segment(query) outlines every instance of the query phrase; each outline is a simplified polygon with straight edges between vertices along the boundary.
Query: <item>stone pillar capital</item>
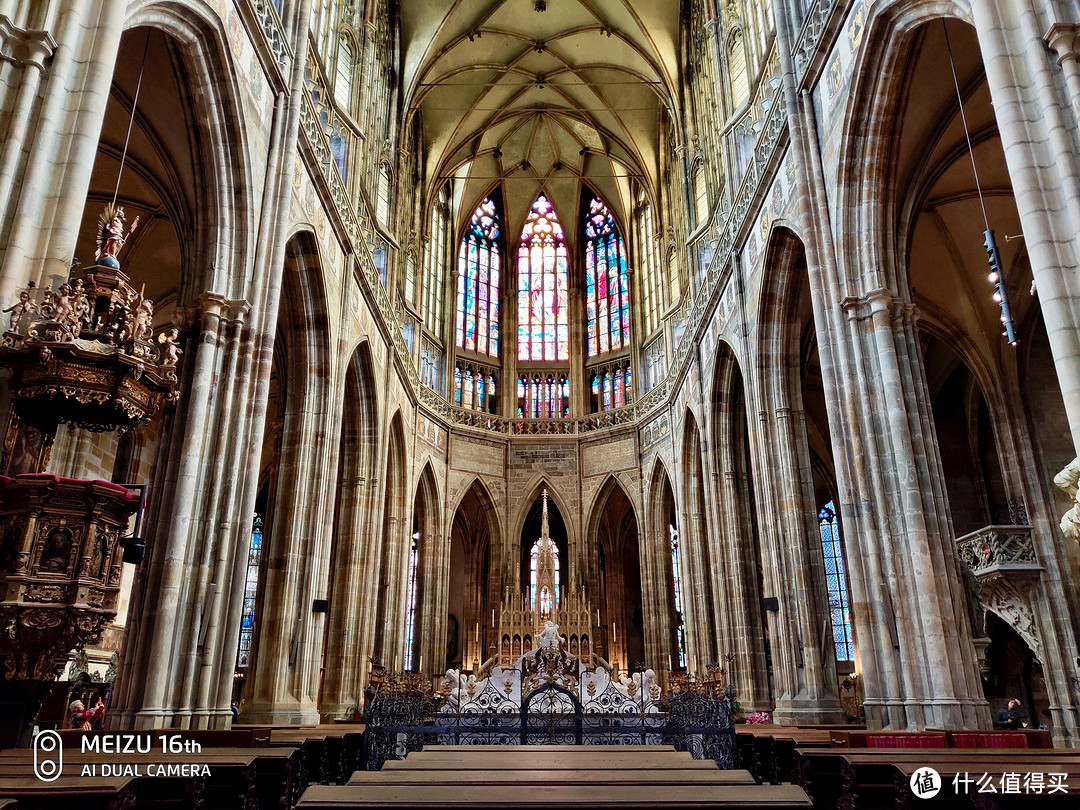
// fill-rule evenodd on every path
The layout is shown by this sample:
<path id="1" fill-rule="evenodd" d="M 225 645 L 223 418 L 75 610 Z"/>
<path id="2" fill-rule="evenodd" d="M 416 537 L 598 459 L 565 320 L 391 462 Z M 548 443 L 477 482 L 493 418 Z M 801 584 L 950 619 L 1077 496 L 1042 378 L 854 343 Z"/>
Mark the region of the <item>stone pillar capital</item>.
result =
<path id="1" fill-rule="evenodd" d="M 45 30 L 23 29 L 13 24 L 9 17 L 0 14 L 0 60 L 7 61 L 23 67 L 31 66 L 43 71 L 45 60 L 52 56 L 57 47 L 57 43 L 49 32 Z"/>
<path id="2" fill-rule="evenodd" d="M 1056 54 L 1059 65 L 1068 59 L 1076 60 L 1078 56 L 1078 41 L 1080 41 L 1080 24 L 1074 23 L 1064 23 L 1058 22 L 1051 26 L 1044 38 L 1051 50 Z"/>

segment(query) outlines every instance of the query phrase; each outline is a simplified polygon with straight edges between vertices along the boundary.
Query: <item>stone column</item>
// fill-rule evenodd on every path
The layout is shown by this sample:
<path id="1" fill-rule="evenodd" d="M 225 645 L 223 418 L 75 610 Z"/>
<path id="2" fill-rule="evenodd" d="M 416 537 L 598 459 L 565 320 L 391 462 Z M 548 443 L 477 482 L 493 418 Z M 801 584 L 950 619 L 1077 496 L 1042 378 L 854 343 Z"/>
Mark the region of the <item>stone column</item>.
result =
<path id="1" fill-rule="evenodd" d="M 1024 238 L 1069 421 L 1074 448 L 1080 453 L 1080 281 L 1076 273 L 1080 251 L 1080 140 L 1077 133 L 1077 73 L 1074 31 L 1067 25 L 1055 25 L 1046 33 L 1030 4 L 1019 0 L 1003 3 L 992 0 L 975 0 L 971 7 Z M 1047 50 L 1045 39 L 1049 39 L 1054 52 Z"/>
<path id="2" fill-rule="evenodd" d="M 48 5 L 43 22 L 48 28 L 36 31 L 7 27 L 4 45 L 18 50 L 23 61 L 21 81 L 15 80 L 14 69 L 5 70 L 7 90 L 0 90 L 10 123 L 0 150 L 0 246 L 0 302 L 7 302 L 28 280 L 55 285 L 67 279 L 88 190 L 126 12 L 126 4 L 75 0 Z M 55 42 L 51 63 L 43 61 Z"/>

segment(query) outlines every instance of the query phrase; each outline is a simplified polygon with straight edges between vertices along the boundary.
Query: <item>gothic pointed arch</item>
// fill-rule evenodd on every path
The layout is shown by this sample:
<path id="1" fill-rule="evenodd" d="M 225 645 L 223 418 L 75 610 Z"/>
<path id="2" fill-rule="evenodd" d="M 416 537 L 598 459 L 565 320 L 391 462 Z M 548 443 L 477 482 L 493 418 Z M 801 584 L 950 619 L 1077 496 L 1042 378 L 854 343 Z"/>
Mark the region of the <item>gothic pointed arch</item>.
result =
<path id="1" fill-rule="evenodd" d="M 638 513 L 623 483 L 613 475 L 609 475 L 595 496 L 586 524 L 586 537 L 595 539 L 586 548 L 588 570 L 585 583 L 593 602 L 599 610 L 599 625 L 605 632 L 613 631 L 606 646 L 608 660 L 624 662 L 628 668 L 645 659 L 645 612 L 643 596 L 642 546 Z"/>
<path id="2" fill-rule="evenodd" d="M 680 512 L 681 537 L 683 562 L 687 572 L 693 572 L 693 576 L 684 576 L 681 585 L 681 595 L 687 617 L 687 657 L 698 671 L 720 660 L 722 653 L 718 646 L 719 633 L 714 612 L 710 607 L 715 604 L 715 591 L 718 586 L 714 579 L 716 549 L 708 542 L 711 536 L 704 464 L 705 444 L 692 409 L 687 407 L 683 420 L 683 434 L 679 474 L 682 482 L 681 491 L 683 495 Z"/>
<path id="3" fill-rule="evenodd" d="M 373 586 L 371 561 L 377 550 L 374 542 L 377 501 L 374 484 L 379 471 L 377 454 L 379 427 L 378 392 L 370 343 L 365 339 L 354 348 L 346 371 L 339 456 L 339 469 L 328 602 L 330 607 L 324 644 L 327 662 L 319 710 L 325 715 L 343 713 L 362 689 L 363 650 L 371 648 L 370 626 L 365 636 L 364 603 Z"/>

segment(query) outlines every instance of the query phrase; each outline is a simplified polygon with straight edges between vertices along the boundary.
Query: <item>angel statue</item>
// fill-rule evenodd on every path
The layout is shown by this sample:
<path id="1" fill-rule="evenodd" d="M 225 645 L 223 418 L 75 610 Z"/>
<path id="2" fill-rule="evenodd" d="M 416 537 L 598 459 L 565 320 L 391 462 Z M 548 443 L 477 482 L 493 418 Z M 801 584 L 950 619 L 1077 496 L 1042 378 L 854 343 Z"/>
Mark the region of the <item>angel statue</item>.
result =
<path id="1" fill-rule="evenodd" d="M 153 330 L 153 303 L 148 299 L 142 298 L 135 315 L 135 321 L 132 336 L 135 339 L 141 339 L 148 340 L 152 338 Z"/>
<path id="2" fill-rule="evenodd" d="M 178 363 L 180 355 L 183 353 L 179 346 L 179 333 L 177 328 L 173 327 L 158 336 L 158 340 L 164 347 L 163 354 L 162 365 L 168 367 L 175 367 Z"/>
<path id="3" fill-rule="evenodd" d="M 19 301 L 8 308 L 1 311 L 4 313 L 10 313 L 10 332 L 16 332 L 19 324 L 24 315 L 37 310 L 37 305 L 33 302 L 29 290 L 25 290 L 20 293 Z"/>
<path id="4" fill-rule="evenodd" d="M 124 235 L 126 216 L 123 208 L 112 203 L 108 203 L 104 208 L 99 218 L 100 233 L 98 250 L 95 256 L 96 264 L 118 270 L 120 266 L 117 255 L 127 239 L 137 228 L 139 220 L 137 215 L 126 235 Z"/>
<path id="5" fill-rule="evenodd" d="M 538 637 L 541 649 L 550 649 L 548 648 L 559 649 L 561 640 L 559 634 L 559 626 L 549 620 L 545 622 L 543 630 L 539 633 Z"/>

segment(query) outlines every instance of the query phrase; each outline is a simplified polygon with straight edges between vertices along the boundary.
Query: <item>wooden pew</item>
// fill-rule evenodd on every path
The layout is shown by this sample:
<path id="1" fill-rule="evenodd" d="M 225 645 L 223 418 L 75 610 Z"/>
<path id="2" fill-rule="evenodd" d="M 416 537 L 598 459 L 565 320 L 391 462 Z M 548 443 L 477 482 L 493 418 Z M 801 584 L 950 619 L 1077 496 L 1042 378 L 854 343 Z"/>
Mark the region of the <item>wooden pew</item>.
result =
<path id="1" fill-rule="evenodd" d="M 1041 810 L 1074 809 L 1080 804 L 1080 762 L 1060 764 L 1002 762 L 935 762 L 930 765 L 941 775 L 941 791 L 932 800 L 939 805 L 951 802 L 961 806 L 979 805 L 991 801 L 1001 810 L 1025 810 L 1035 804 Z M 919 807 L 929 801 L 912 795 L 911 780 L 913 775 L 926 765 L 904 762 L 894 764 L 894 807 L 899 809 Z M 998 793 L 979 793 L 980 785 L 959 783 L 954 788 L 954 777 L 977 779 L 986 775 Z M 1063 780 L 1068 787 L 1065 793 L 1055 791 L 1051 796 L 1047 774 L 1052 772 L 1068 774 Z M 1039 793 L 1030 792 L 1024 783 L 1025 776 L 1032 772 L 1043 773 L 1044 789 Z M 1003 793 L 1001 779 L 1004 774 L 1017 774 L 1019 778 L 1018 793 Z"/>
<path id="2" fill-rule="evenodd" d="M 1067 770 L 1075 766 L 1080 768 L 1080 754 L 1054 749 L 852 749 L 848 748 L 810 749 L 797 748 L 795 754 L 798 765 L 799 783 L 820 807 L 856 807 L 883 802 L 890 804 L 896 799 L 894 767 L 898 765 L 928 766 L 939 770 L 935 762 L 969 766 L 967 770 L 991 771 L 995 768 L 1035 771 Z"/>
<path id="3" fill-rule="evenodd" d="M 445 747 L 435 746 L 411 753 L 402 761 L 388 761 L 381 772 L 356 772 L 346 787 L 310 786 L 297 807 L 308 809 L 359 807 L 432 808 L 436 807 L 489 809 L 529 807 L 724 808 L 735 807 L 810 808 L 805 792 L 794 786 L 757 785 L 747 771 L 721 771 L 712 760 L 694 760 L 690 754 L 661 746 L 463 746 Z"/>
<path id="4" fill-rule="evenodd" d="M 586 808 L 625 808 L 629 810 L 645 810 L 649 808 L 792 808 L 812 808 L 805 793 L 795 786 L 751 785 L 730 785 L 722 788 L 679 785 L 599 785 L 579 782 L 575 784 L 552 785 L 544 783 L 524 789 L 511 791 L 501 784 L 476 786 L 418 785 L 388 786 L 312 786 L 304 794 L 297 806 L 298 810 L 338 810 L 342 808 L 396 808 L 402 810 L 449 808 L 464 810 L 514 810 L 518 808 L 581 807 Z"/>
<path id="5" fill-rule="evenodd" d="M 458 785 L 503 784 L 509 787 L 525 789 L 532 785 L 544 783 L 562 784 L 581 779 L 583 771 L 577 769 L 557 770 L 532 769 L 524 762 L 521 769 L 448 769 L 444 770 L 422 769 L 400 769 L 377 771 L 357 771 L 349 781 L 348 785 L 429 784 L 435 783 Z M 587 779 L 590 784 L 625 785 L 645 780 L 652 784 L 682 784 L 709 785 L 756 784 L 751 774 L 744 770 L 664 769 L 621 769 L 615 770 L 605 769 L 597 771 L 589 770 Z"/>
<path id="6" fill-rule="evenodd" d="M 62 787 L 70 803 L 56 806 L 86 808 L 74 799 L 82 785 L 102 784 L 101 791 L 107 791 L 106 785 L 125 779 L 124 788 L 139 803 L 165 807 L 178 806 L 247 807 L 271 808 L 292 807 L 308 784 L 296 782 L 300 754 L 294 749 L 206 749 L 200 753 L 164 754 L 159 750 L 149 754 L 107 754 L 74 749 L 65 751 L 63 776 L 54 783 L 41 783 L 33 774 L 33 752 L 28 749 L 11 749 L 0 752 L 0 796 L 36 802 L 39 796 L 49 796 L 48 787 Z M 149 765 L 185 764 L 208 765 L 210 775 L 172 776 L 148 775 Z M 139 776 L 127 773 L 116 777 L 81 777 L 83 765 L 99 767 L 103 764 L 137 766 Z M 99 806 L 110 806 L 111 797 Z M 45 787 L 44 794 L 33 786 Z"/>
<path id="7" fill-rule="evenodd" d="M 344 784 L 351 773 L 360 767 L 363 748 L 363 724 L 345 724 L 329 724 L 307 727 L 279 727 L 270 730 L 270 745 L 274 747 L 295 747 L 301 750 L 306 781 L 324 784 Z"/>

